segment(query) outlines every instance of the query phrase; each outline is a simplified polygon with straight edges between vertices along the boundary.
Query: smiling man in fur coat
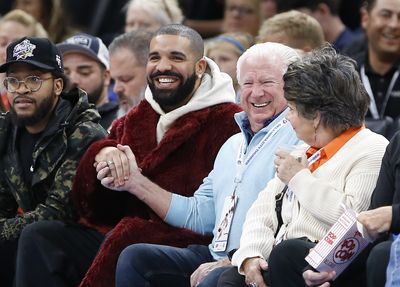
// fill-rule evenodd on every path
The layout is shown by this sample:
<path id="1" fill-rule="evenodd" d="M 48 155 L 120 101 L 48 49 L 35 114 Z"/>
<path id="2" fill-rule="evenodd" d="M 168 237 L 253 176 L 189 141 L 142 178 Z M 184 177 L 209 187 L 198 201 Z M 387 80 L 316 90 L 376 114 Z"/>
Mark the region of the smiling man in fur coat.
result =
<path id="1" fill-rule="evenodd" d="M 80 286 L 114 286 L 115 265 L 121 251 L 130 244 L 144 242 L 184 247 L 190 244 L 208 244 L 210 239 L 186 229 L 176 228 L 167 224 L 139 199 L 126 192 L 119 192 L 104 188 L 97 179 L 95 166 L 99 164 L 108 164 L 117 184 L 122 184 L 129 175 L 128 162 L 123 153 L 116 145 L 130 145 L 142 174 L 163 188 L 185 196 L 191 196 L 211 170 L 218 150 L 229 137 L 239 131 L 232 116 L 241 109 L 234 102 L 235 94 L 230 77 L 220 72 L 216 64 L 210 60 L 203 57 L 203 42 L 199 34 L 191 29 L 182 25 L 169 25 L 162 28 L 157 32 L 151 41 L 147 67 L 148 88 L 144 100 L 124 117 L 114 122 L 109 138 L 97 142 L 88 149 L 78 169 L 72 192 L 72 197 L 80 215 L 80 224 L 75 226 L 67 225 L 60 222 L 37 224 L 25 232 L 22 240 L 24 248 L 20 250 L 17 266 L 17 286 L 77 286 L 88 270 Z M 104 235 L 108 233 L 104 241 Z"/>

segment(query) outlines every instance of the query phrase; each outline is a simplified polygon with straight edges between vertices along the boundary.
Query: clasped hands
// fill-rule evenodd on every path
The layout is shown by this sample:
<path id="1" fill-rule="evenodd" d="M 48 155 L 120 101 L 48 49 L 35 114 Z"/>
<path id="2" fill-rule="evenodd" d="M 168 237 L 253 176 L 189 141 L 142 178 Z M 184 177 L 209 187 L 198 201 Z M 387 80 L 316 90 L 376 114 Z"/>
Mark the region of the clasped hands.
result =
<path id="1" fill-rule="evenodd" d="M 97 175 L 97 179 L 100 180 L 101 184 L 106 187 L 113 190 L 121 191 L 123 190 L 135 194 L 135 184 L 134 179 L 141 175 L 141 170 L 137 165 L 135 156 L 129 146 L 118 144 L 116 148 L 111 146 L 103 148 L 96 156 L 94 166 L 96 169 Z"/>

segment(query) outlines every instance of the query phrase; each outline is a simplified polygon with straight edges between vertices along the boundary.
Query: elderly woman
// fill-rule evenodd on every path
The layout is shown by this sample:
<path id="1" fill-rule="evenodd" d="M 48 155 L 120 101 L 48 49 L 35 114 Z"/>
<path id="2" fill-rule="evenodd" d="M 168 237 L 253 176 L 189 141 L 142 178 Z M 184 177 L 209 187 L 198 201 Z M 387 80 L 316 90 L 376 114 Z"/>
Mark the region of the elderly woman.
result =
<path id="1" fill-rule="evenodd" d="M 239 269 L 226 271 L 220 279 L 219 286 L 286 286 L 305 286 L 301 271 L 308 265 L 304 259 L 310 249 L 321 239 L 343 212 L 343 204 L 358 212 L 368 209 L 372 192 L 375 186 L 387 141 L 384 137 L 373 132 L 364 127 L 364 117 L 367 111 L 369 102 L 368 97 L 361 83 L 353 62 L 350 58 L 337 54 L 332 47 L 327 46 L 290 65 L 284 77 L 284 90 L 290 111 L 286 116 L 292 125 L 298 137 L 309 146 L 299 159 L 282 150 L 276 152 L 276 177 L 270 181 L 249 210 L 244 225 L 239 248 L 233 256 L 232 261 Z M 276 200 L 283 191 L 283 196 L 281 216 L 283 223 L 279 226 L 279 217 L 276 211 Z M 347 284 L 345 272 L 337 279 L 340 286 L 356 286 L 355 282 Z"/>

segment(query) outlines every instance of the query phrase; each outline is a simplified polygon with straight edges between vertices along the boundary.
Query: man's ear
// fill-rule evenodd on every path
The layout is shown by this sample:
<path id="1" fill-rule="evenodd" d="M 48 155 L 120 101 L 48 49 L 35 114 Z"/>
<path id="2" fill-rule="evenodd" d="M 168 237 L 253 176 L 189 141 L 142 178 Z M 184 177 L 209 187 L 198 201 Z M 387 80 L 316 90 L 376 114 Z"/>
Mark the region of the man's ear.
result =
<path id="1" fill-rule="evenodd" d="M 205 73 L 207 65 L 207 63 L 204 57 L 202 57 L 196 64 L 196 74 L 198 78 L 201 78 L 204 73 Z"/>
<path id="2" fill-rule="evenodd" d="M 366 8 L 367 7 L 363 7 L 360 9 L 361 19 L 361 25 L 364 30 L 366 30 L 369 20 L 369 14 Z"/>
<path id="3" fill-rule="evenodd" d="M 110 71 L 108 70 L 104 70 L 103 75 L 104 84 L 107 86 L 109 86 L 111 82 L 111 80 Z"/>
<path id="4" fill-rule="evenodd" d="M 63 90 L 64 84 L 64 82 L 62 78 L 56 78 L 54 81 L 54 91 L 57 96 L 59 96 Z"/>

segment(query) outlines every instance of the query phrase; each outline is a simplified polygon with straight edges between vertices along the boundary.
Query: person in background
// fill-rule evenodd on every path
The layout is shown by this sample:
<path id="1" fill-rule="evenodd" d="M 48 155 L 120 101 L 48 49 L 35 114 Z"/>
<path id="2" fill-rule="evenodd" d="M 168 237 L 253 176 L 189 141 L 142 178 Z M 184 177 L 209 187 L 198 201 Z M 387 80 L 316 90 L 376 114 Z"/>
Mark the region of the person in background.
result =
<path id="1" fill-rule="evenodd" d="M 141 198 L 146 198 L 146 203 L 168 223 L 178 227 L 188 228 L 196 232 L 214 235 L 211 245 L 192 245 L 186 248 L 180 248 L 150 244 L 140 244 L 132 245 L 125 249 L 118 260 L 116 285 L 120 287 L 125 286 L 200 286 L 209 287 L 216 286 L 220 274 L 231 266 L 228 253 L 239 246 L 239 240 L 246 212 L 262 188 L 275 174 L 273 159 L 276 148 L 282 144 L 295 144 L 299 142 L 292 128 L 285 119 L 287 112 L 287 104 L 283 96 L 283 84 L 282 77 L 288 65 L 300 57 L 292 48 L 276 43 L 266 43 L 252 46 L 238 60 L 238 80 L 242 89 L 241 105 L 244 111 L 234 116 L 242 132 L 231 137 L 221 148 L 216 159 L 212 172 L 203 180 L 203 184 L 198 188 L 193 197 L 183 197 L 159 188 L 137 172 L 135 161 L 131 156 L 130 163 L 134 173 L 123 188 Z M 164 199 L 157 205 L 158 199 L 152 197 L 156 194 Z M 104 178 L 101 182 L 106 185 L 108 178 Z M 103 178 L 100 170 L 98 178 Z"/>
<path id="2" fill-rule="evenodd" d="M 262 15 L 262 19 L 267 19 L 273 17 L 278 11 L 278 5 L 277 1 L 280 1 L 278 0 L 261 0 L 260 3 L 260 10 Z"/>
<path id="3" fill-rule="evenodd" d="M 110 73 L 109 51 L 100 38 L 87 34 L 79 33 L 56 45 L 63 55 L 65 72 L 73 84 L 86 91 L 88 95 L 89 102 L 94 104 L 100 113 L 101 119 L 100 123 L 105 129 L 109 128 L 113 120 L 117 117 L 118 107 L 118 103 L 109 101 L 108 92 L 108 88 L 111 80 Z"/>
<path id="4" fill-rule="evenodd" d="M 0 73 L 7 73 L 4 80 L 11 111 L 0 115 L 0 164 L 2 168 L 0 179 L 0 285 L 6 287 L 13 286 L 15 259 L 18 249 L 17 244 L 21 234 L 26 228 L 35 222 L 57 220 L 67 222 L 72 222 L 78 219 L 69 196 L 78 163 L 90 144 L 106 136 L 106 131 L 98 124 L 99 115 L 87 101 L 86 95 L 83 91 L 75 89 L 67 92 L 67 78 L 64 73 L 61 54 L 53 43 L 45 38 L 23 37 L 11 43 L 7 48 L 6 62 L 0 66 Z"/>
<path id="5" fill-rule="evenodd" d="M 25 237 L 26 253 L 20 253 L 21 270 L 31 270 L 17 275 L 21 286 L 78 286 L 81 280 L 80 286 L 114 286 L 115 268 L 118 256 L 123 249 L 130 244 L 138 242 L 148 242 L 178 246 L 186 246 L 190 244 L 207 244 L 210 238 L 182 228 L 177 228 L 165 223 L 145 204 L 138 198 L 127 192 L 119 192 L 103 187 L 97 177 L 96 167 L 106 164 L 110 166 L 115 177 L 122 184 L 129 175 L 121 171 L 127 162 L 120 145 L 128 146 L 132 149 L 143 174 L 161 187 L 171 189 L 183 196 L 191 196 L 202 180 L 210 171 L 218 151 L 223 143 L 239 130 L 233 120 L 233 114 L 241 110 L 234 102 L 235 94 L 229 77 L 220 71 L 215 63 L 204 57 L 204 45 L 201 36 L 195 31 L 185 26 L 176 24 L 164 26 L 157 31 L 150 43 L 146 72 L 149 87 L 146 91 L 145 99 L 123 117 L 114 122 L 108 137 L 91 145 L 82 159 L 78 168 L 71 196 L 80 217 L 78 226 L 66 226 L 59 222 L 39 223 L 30 228 Z M 84 252 L 84 249 L 99 250 L 96 257 L 90 252 Z M 40 256 L 28 257 L 35 252 L 41 253 Z M 102 238 L 109 232 L 103 243 L 98 238 Z M 24 261 L 24 254 L 28 256 Z"/>
<path id="6" fill-rule="evenodd" d="M 367 39 L 367 49 L 357 54 L 352 56 L 357 62 L 362 81 L 370 97 L 371 102 L 368 117 L 376 119 L 381 119 L 387 116 L 396 119 L 400 114 L 400 79 L 399 75 L 400 51 L 400 16 L 400 0 L 367 0 L 362 8 L 361 13 L 362 26 L 365 32 Z"/>
<path id="7" fill-rule="evenodd" d="M 178 4 L 177 0 L 130 0 L 126 6 L 127 8 L 125 24 L 125 32 L 137 30 L 145 30 L 153 32 L 157 30 L 162 26 L 169 24 L 178 24 L 182 22 L 183 18 L 182 12 Z"/>
<path id="8" fill-rule="evenodd" d="M 137 106 L 144 97 L 145 89 L 147 85 L 146 76 L 146 67 L 150 41 L 152 36 L 152 33 L 145 31 L 132 31 L 121 35 L 113 40 L 109 47 L 110 57 L 110 74 L 114 82 L 113 90 L 118 95 L 119 103 L 118 118 L 124 115 L 133 107 Z"/>
<path id="9" fill-rule="evenodd" d="M 308 265 L 304 258 L 318 241 L 322 240 L 329 229 L 337 220 L 343 212 L 342 204 L 358 212 L 368 209 L 373 190 L 376 184 L 383 155 L 388 142 L 384 137 L 369 130 L 364 127 L 364 119 L 369 103 L 369 99 L 361 82 L 354 62 L 351 58 L 338 54 L 332 46 L 326 46 L 304 55 L 301 60 L 290 65 L 283 78 L 285 95 L 290 111 L 286 116 L 296 133 L 308 146 L 302 156 L 295 156 L 284 150 L 277 151 L 275 161 L 277 177 L 270 181 L 249 210 L 244 225 L 239 249 L 233 254 L 232 261 L 237 267 L 226 271 L 222 274 L 218 286 L 273 286 L 292 287 L 304 286 L 303 271 Z M 365 286 L 362 277 L 365 265 L 359 264 L 359 273 L 345 272 L 336 279 L 337 286 Z M 283 196 L 279 218 L 276 209 L 276 198 Z"/>
<path id="10" fill-rule="evenodd" d="M 347 45 L 351 43 L 356 36 L 356 34 L 342 22 L 339 14 L 340 0 L 286 0 L 281 2 L 280 8 L 284 11 L 295 9 L 312 16 L 319 22 L 323 30 L 325 39 L 327 41 L 333 45 L 340 53 Z"/>
<path id="11" fill-rule="evenodd" d="M 13 7 L 16 9 L 20 9 L 28 13 L 33 16 L 36 20 L 40 22 L 48 33 L 49 37 L 54 43 L 58 43 L 64 40 L 68 37 L 77 32 L 71 27 L 70 18 L 66 11 L 64 4 L 64 0 L 14 0 Z"/>
<path id="12" fill-rule="evenodd" d="M 222 31 L 225 33 L 240 32 L 245 32 L 249 33 L 255 37 L 260 27 L 262 21 L 262 17 L 260 9 L 260 0 L 225 0 L 225 9 L 222 27 Z"/>
<path id="13" fill-rule="evenodd" d="M 14 41 L 25 36 L 38 37 L 47 37 L 47 33 L 44 29 L 42 25 L 37 21 L 29 14 L 21 10 L 16 9 L 9 12 L 0 18 L 0 65 L 6 63 L 6 49 L 9 44 Z M 4 78 L 4 74 L 0 74 L 0 92 L 1 96 L 0 107 L 0 111 L 4 112 L 9 110 L 9 105 L 7 97 L 7 91 L 3 84 Z"/>
<path id="14" fill-rule="evenodd" d="M 217 36 L 221 33 L 222 22 L 224 11 L 224 0 L 204 0 L 200 1 L 196 0 L 184 0 L 183 10 L 185 11 L 185 17 L 183 23 L 188 26 L 199 32 L 204 39 Z"/>
<path id="15" fill-rule="evenodd" d="M 236 102 L 240 104 L 240 86 L 237 80 L 236 71 L 236 67 L 237 61 L 242 54 L 249 48 L 254 44 L 254 37 L 248 33 L 240 32 L 234 33 L 228 33 L 222 34 L 217 37 L 211 39 L 206 42 L 206 50 L 205 55 L 217 63 L 221 71 L 227 73 L 231 77 L 233 81 L 233 85 L 236 92 Z"/>
<path id="16" fill-rule="evenodd" d="M 276 42 L 284 44 L 292 48 L 302 51 L 302 53 L 307 52 L 322 46 L 325 42 L 322 27 L 316 19 L 304 13 L 292 9 L 291 11 L 280 13 L 264 21 L 258 33 L 257 42 Z"/>

